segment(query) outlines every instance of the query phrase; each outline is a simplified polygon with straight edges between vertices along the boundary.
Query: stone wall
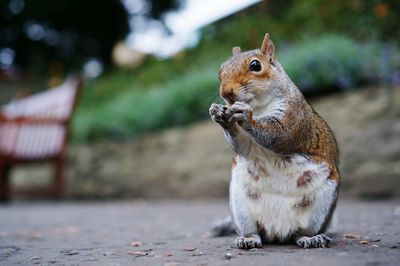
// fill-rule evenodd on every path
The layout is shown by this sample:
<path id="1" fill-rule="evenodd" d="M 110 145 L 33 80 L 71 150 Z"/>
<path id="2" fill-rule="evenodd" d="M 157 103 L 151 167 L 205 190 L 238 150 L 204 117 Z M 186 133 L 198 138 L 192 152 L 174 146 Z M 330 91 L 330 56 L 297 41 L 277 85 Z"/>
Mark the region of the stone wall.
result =
<path id="1" fill-rule="evenodd" d="M 74 145 L 70 148 L 68 167 L 68 198 L 75 198 L 166 198 L 192 198 L 227 197 L 228 191 L 229 174 L 233 154 L 224 140 L 218 126 L 211 122 L 207 121 L 183 128 L 175 128 L 156 134 L 148 135 L 134 140 L 122 141 L 105 141 L 101 143 Z M 341 93 L 311 100 L 312 106 L 326 119 L 337 136 L 341 152 L 342 194 L 366 197 L 381 197 L 400 196 L 400 88 L 369 88 L 361 90 Z M 36 171 L 20 169 L 14 172 L 16 185 L 32 182 L 41 179 L 45 174 L 42 166 Z"/>

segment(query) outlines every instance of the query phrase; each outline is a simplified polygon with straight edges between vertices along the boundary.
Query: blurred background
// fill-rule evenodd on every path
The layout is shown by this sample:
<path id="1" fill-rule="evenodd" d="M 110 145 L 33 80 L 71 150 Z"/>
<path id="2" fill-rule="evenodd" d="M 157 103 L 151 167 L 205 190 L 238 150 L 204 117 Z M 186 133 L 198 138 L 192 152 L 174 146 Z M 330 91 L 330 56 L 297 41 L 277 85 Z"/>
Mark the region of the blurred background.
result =
<path id="1" fill-rule="evenodd" d="M 278 59 L 302 92 L 328 122 L 337 136 L 341 151 L 342 193 L 346 195 L 371 198 L 400 197 L 400 2 L 395 0 L 331 0 L 327 1 L 307 0 L 266 1 L 254 0 L 100 0 L 0 0 L 0 104 L 3 106 L 59 85 L 71 74 L 80 74 L 83 79 L 77 107 L 72 118 L 66 163 L 65 197 L 69 199 L 96 198 L 194 198 L 227 197 L 232 154 L 219 127 L 211 122 L 207 111 L 212 102 L 221 102 L 218 95 L 218 72 L 220 64 L 229 57 L 233 46 L 241 46 L 243 50 L 258 48 L 265 33 L 269 32 L 276 47 Z M 12 188 L 25 187 L 34 188 L 48 185 L 52 179 L 52 168 L 47 163 L 12 167 L 10 180 Z"/>

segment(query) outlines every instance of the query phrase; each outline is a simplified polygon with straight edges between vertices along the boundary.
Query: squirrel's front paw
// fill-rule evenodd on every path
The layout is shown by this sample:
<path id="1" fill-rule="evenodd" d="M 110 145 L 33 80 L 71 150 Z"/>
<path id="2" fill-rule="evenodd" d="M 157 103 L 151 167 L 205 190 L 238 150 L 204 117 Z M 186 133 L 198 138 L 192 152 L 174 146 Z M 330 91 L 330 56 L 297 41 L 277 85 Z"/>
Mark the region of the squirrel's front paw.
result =
<path id="1" fill-rule="evenodd" d="M 230 126 L 231 122 L 230 123 L 231 112 L 227 107 L 220 104 L 213 103 L 210 108 L 209 110 L 212 120 L 219 124 L 224 128 L 228 128 Z"/>
<path id="2" fill-rule="evenodd" d="M 253 117 L 253 113 L 252 108 L 251 106 L 243 102 L 235 102 L 231 107 L 230 109 L 233 113 L 230 119 L 231 122 L 236 122 L 241 126 L 245 126 L 250 125 Z"/>

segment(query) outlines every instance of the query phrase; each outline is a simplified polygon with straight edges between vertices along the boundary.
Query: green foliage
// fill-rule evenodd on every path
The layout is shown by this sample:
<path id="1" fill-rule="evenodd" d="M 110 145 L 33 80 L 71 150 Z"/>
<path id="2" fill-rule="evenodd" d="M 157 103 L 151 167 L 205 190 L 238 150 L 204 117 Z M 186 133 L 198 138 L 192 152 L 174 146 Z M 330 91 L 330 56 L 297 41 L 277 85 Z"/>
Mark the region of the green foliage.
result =
<path id="1" fill-rule="evenodd" d="M 359 43 L 351 39 L 342 36 L 332 35 L 328 35 L 318 38 L 314 38 L 295 44 L 279 53 L 279 60 L 291 78 L 292 78 L 302 91 L 319 91 L 329 89 L 348 89 L 365 84 L 381 82 L 387 83 L 391 81 L 392 76 L 399 68 L 400 51 L 396 46 L 385 44 L 379 42 Z"/>
<path id="2" fill-rule="evenodd" d="M 183 125 L 207 116 L 209 105 L 213 102 L 218 101 L 218 92 L 217 71 L 214 69 L 204 69 L 201 71 L 195 71 L 184 76 L 180 77 L 175 77 L 163 85 L 154 86 L 146 90 L 136 89 L 128 89 L 110 101 L 99 106 L 90 108 L 81 108 L 77 116 L 74 121 L 74 137 L 78 140 L 91 140 L 108 137 L 120 138 L 125 137 L 130 137 L 141 133 L 148 132 L 176 125 Z"/>
<path id="3" fill-rule="evenodd" d="M 85 92 L 83 96 L 83 100 L 85 107 L 98 106 L 110 101 L 115 97 L 122 97 L 118 94 L 122 92 L 133 91 L 146 91 L 157 87 L 161 87 L 172 82 L 171 80 L 182 78 L 187 75 L 190 76 L 199 71 L 201 72 L 206 69 L 214 69 L 216 75 L 217 75 L 219 64 L 224 60 L 223 56 L 228 57 L 222 53 L 212 61 L 208 61 L 209 57 L 200 49 L 171 59 L 164 60 L 148 59 L 138 70 L 119 70 L 115 69 L 107 73 L 100 78 L 85 85 Z"/>

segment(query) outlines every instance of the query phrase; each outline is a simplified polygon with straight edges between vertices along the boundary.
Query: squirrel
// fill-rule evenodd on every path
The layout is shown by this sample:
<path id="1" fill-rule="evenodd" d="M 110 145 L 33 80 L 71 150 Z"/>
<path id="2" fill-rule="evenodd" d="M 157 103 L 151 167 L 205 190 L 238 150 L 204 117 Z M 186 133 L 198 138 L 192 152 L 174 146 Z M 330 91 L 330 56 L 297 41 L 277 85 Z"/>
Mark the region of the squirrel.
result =
<path id="1" fill-rule="evenodd" d="M 239 249 L 248 249 L 261 247 L 265 244 L 276 242 L 283 243 L 295 243 L 302 248 L 321 247 L 330 247 L 331 239 L 324 234 L 329 224 L 336 205 L 340 183 L 338 146 L 334 134 L 328 125 L 308 103 L 300 91 L 286 73 L 276 58 L 274 45 L 267 32 L 264 38 L 260 49 L 242 52 L 239 46 L 232 49 L 233 56 L 222 64 L 219 72 L 220 88 L 220 95 L 227 105 L 213 103 L 209 110 L 212 119 L 222 127 L 225 139 L 236 154 L 232 164 L 232 172 L 229 190 L 229 203 L 232 220 L 238 236 L 235 242 Z"/>

